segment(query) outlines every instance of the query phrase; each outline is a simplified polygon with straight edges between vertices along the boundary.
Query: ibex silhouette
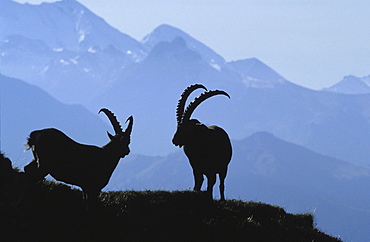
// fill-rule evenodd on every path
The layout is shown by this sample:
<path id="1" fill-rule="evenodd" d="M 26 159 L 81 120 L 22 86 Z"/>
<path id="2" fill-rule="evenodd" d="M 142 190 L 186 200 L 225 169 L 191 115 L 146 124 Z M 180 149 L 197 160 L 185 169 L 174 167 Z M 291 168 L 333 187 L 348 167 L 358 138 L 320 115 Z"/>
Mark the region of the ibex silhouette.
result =
<path id="1" fill-rule="evenodd" d="M 188 158 L 193 170 L 194 179 L 195 183 L 194 188 L 195 191 L 200 191 L 203 181 L 203 174 L 207 177 L 208 182 L 207 191 L 210 197 L 212 197 L 213 187 L 216 181 L 216 174 L 219 174 L 220 182 L 220 196 L 221 200 L 225 200 L 224 191 L 225 186 L 224 181 L 227 174 L 228 165 L 231 159 L 232 153 L 232 147 L 227 133 L 221 128 L 217 126 L 206 126 L 195 119 L 190 119 L 191 115 L 199 104 L 211 97 L 217 95 L 224 95 L 230 98 L 230 97 L 226 92 L 217 90 L 204 92 L 188 105 L 185 111 L 184 110 L 186 100 L 193 91 L 200 88 L 207 90 L 203 85 L 195 84 L 186 88 L 183 92 L 178 102 L 176 115 L 177 117 L 177 130 L 171 142 L 176 146 L 183 147 L 185 153 Z"/>
<path id="2" fill-rule="evenodd" d="M 129 121 L 125 131 L 123 131 L 119 123 L 113 113 L 107 109 L 103 108 L 99 111 L 105 113 L 109 119 L 115 131 L 115 136 L 107 132 L 110 140 L 107 144 L 101 147 L 77 143 L 66 135 L 61 131 L 53 128 L 32 131 L 27 141 L 28 149 L 32 149 L 34 159 L 24 169 L 29 178 L 34 181 L 42 180 L 48 173 L 56 180 L 81 187 L 83 191 L 83 196 L 85 203 L 90 199 L 95 199 L 99 193 L 107 184 L 120 159 L 128 155 L 130 151 L 129 147 L 130 139 L 133 123 L 133 118 L 131 115 L 125 122 Z"/>

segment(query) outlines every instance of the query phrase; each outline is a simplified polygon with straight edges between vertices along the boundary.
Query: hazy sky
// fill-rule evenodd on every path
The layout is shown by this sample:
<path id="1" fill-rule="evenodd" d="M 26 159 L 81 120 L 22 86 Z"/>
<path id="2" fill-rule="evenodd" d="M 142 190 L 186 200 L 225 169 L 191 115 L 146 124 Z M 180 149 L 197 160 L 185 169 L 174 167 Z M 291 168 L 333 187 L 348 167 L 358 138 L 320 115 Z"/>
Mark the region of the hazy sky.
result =
<path id="1" fill-rule="evenodd" d="M 228 61 L 256 57 L 274 69 L 288 80 L 303 86 L 315 89 L 319 89 L 338 83 L 345 75 L 353 75 L 361 77 L 370 75 L 370 1 L 363 0 L 237 0 L 135 0 L 77 0 L 114 27 L 134 38 L 140 40 L 158 26 L 165 23 L 181 29 L 213 49 Z M 53 2 L 57 0 L 15 0 L 22 3 L 27 2 L 35 4 L 43 2 Z"/>

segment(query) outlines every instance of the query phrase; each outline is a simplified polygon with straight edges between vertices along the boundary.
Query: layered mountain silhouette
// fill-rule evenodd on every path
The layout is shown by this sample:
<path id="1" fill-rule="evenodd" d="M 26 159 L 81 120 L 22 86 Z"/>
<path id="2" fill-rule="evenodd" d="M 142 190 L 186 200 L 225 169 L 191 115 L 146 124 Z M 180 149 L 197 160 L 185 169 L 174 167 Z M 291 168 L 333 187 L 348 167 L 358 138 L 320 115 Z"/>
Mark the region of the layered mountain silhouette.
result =
<path id="1" fill-rule="evenodd" d="M 368 235 L 366 226 L 370 223 L 369 204 L 370 195 L 367 191 L 370 184 L 370 169 L 325 156 L 289 142 L 284 141 L 267 132 L 259 132 L 239 141 L 233 141 L 233 157 L 226 180 L 226 198 L 231 198 L 267 202 L 279 205 L 294 213 L 303 212 L 312 212 L 316 218 L 318 227 L 324 228 L 335 236 L 339 235 L 343 238 L 359 241 L 366 241 Z M 113 175 L 107 190 L 154 190 L 158 189 L 173 190 L 192 189 L 193 183 L 192 171 L 183 152 L 179 151 L 167 156 L 160 156 L 128 155 L 121 163 Z M 217 183 L 213 191 L 217 191 Z M 356 235 L 350 234 L 356 231 Z M 207 187 L 203 185 L 203 190 Z"/>
<path id="2" fill-rule="evenodd" d="M 47 93 L 36 86 L 28 84 L 20 80 L 0 75 L 1 130 L 1 150 L 13 161 L 15 166 L 23 167 L 24 165 L 32 160 L 32 152 L 23 152 L 25 148 L 24 144 L 31 131 L 38 129 L 53 127 L 60 129 L 77 141 L 83 143 L 99 145 L 103 145 L 108 139 L 106 135 L 106 130 L 110 131 L 111 127 L 104 122 L 96 115 L 95 115 L 81 105 L 68 105 L 64 104 L 52 97 Z"/>
<path id="3" fill-rule="evenodd" d="M 141 41 L 137 41 L 113 28 L 76 1 L 62 1 L 37 5 L 21 4 L 6 0 L 1 3 L 7 14 L 1 16 L 3 33 L 0 45 L 2 74 L 20 79 L 40 87 L 62 102 L 70 104 L 82 104 L 94 113 L 103 106 L 109 107 L 119 115 L 125 116 L 129 113 L 138 116 L 133 146 L 137 153 L 149 155 L 163 155 L 175 151 L 169 141 L 176 127 L 175 120 L 175 107 L 179 94 L 187 86 L 194 83 L 202 83 L 211 89 L 224 89 L 232 96 L 229 101 L 215 99 L 201 106 L 194 115 L 208 124 L 217 124 L 226 129 L 233 139 L 241 139 L 259 131 L 268 131 L 281 138 L 302 145 L 318 152 L 354 163 L 368 165 L 370 153 L 370 137 L 369 116 L 367 110 L 370 97 L 366 95 L 349 95 L 310 90 L 293 84 L 256 58 L 227 62 L 213 50 L 181 30 L 168 25 L 161 25 Z M 22 16 L 28 16 L 27 26 L 21 25 Z M 49 14 L 39 15 L 46 10 Z M 35 27 L 39 31 L 29 31 Z"/>
<path id="4" fill-rule="evenodd" d="M 21 167 L 30 161 L 31 153 L 23 153 L 23 143 L 31 130 L 49 127 L 56 127 L 81 143 L 101 145 L 107 142 L 105 131 L 111 127 L 97 116 L 97 111 L 103 107 L 109 108 L 119 117 L 135 116 L 135 121 L 130 148 L 132 152 L 119 165 L 108 189 L 187 189 L 193 187 L 191 169 L 183 153 L 170 144 L 176 128 L 175 110 L 179 96 L 183 89 L 190 84 L 201 83 L 213 90 L 218 89 L 227 91 L 232 96 L 230 100 L 215 97 L 199 106 L 192 116 L 208 125 L 217 124 L 226 130 L 233 141 L 235 152 L 227 179 L 226 196 L 275 203 L 297 212 L 315 211 L 318 225 L 351 240 L 362 241 L 369 237 L 363 225 L 368 223 L 369 199 L 367 195 L 369 172 L 364 166 L 370 166 L 370 96 L 367 91 L 367 78 L 347 77 L 335 87 L 321 91 L 315 91 L 294 84 L 257 58 L 250 58 L 228 62 L 213 50 L 178 28 L 166 24 L 157 27 L 142 40 L 138 41 L 110 26 L 102 19 L 74 0 L 66 0 L 38 5 L 21 4 L 8 0 L 2 0 L 0 20 L 1 106 L 1 150 L 7 154 L 16 165 Z"/>

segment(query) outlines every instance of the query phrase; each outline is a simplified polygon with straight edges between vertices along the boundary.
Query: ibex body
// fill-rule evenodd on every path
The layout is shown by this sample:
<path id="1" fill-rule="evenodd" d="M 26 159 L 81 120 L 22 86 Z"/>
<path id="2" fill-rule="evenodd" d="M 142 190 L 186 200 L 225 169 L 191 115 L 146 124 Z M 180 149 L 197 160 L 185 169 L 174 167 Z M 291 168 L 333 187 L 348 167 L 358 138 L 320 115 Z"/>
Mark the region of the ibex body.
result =
<path id="1" fill-rule="evenodd" d="M 190 103 L 185 111 L 184 110 L 186 100 L 193 91 L 199 88 L 207 89 L 202 85 L 196 84 L 185 89 L 180 98 L 177 108 L 177 130 L 172 141 L 174 145 L 184 147 L 184 151 L 189 160 L 193 170 L 194 180 L 195 183 L 194 188 L 195 191 L 200 191 L 203 181 L 203 175 L 207 176 L 207 192 L 212 198 L 213 187 L 216 181 L 216 174 L 219 174 L 220 182 L 220 196 L 221 200 L 225 200 L 224 191 L 224 183 L 227 173 L 228 165 L 231 159 L 232 151 L 230 140 L 226 132 L 221 128 L 217 126 L 207 126 L 194 119 L 190 119 L 192 113 L 199 104 L 210 97 L 221 94 L 229 97 L 228 93 L 221 91 L 209 91 L 202 94 L 191 103 Z"/>
<path id="2" fill-rule="evenodd" d="M 52 128 L 32 131 L 27 141 L 28 149 L 32 149 L 34 160 L 25 167 L 25 172 L 32 180 L 37 181 L 42 179 L 49 174 L 57 180 L 70 184 L 80 186 L 84 194 L 84 199 L 97 197 L 102 188 L 106 186 L 110 178 L 120 159 L 130 153 L 129 145 L 133 122 L 132 116 L 128 117 L 129 123 L 124 133 L 114 114 L 107 109 L 101 109 L 108 117 L 112 124 L 116 134 L 112 135 L 108 133 L 110 140 L 107 144 L 101 147 L 77 143 L 66 135 L 61 131 Z"/>

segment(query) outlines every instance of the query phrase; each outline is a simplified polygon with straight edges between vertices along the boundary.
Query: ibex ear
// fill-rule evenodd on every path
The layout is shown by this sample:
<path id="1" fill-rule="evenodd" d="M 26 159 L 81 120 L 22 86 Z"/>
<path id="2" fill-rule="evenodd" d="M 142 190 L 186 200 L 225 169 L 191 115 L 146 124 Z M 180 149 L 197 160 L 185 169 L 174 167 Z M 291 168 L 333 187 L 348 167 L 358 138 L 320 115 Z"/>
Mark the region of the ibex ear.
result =
<path id="1" fill-rule="evenodd" d="M 114 136 L 107 131 L 107 134 L 110 139 L 111 140 L 112 140 Z"/>

